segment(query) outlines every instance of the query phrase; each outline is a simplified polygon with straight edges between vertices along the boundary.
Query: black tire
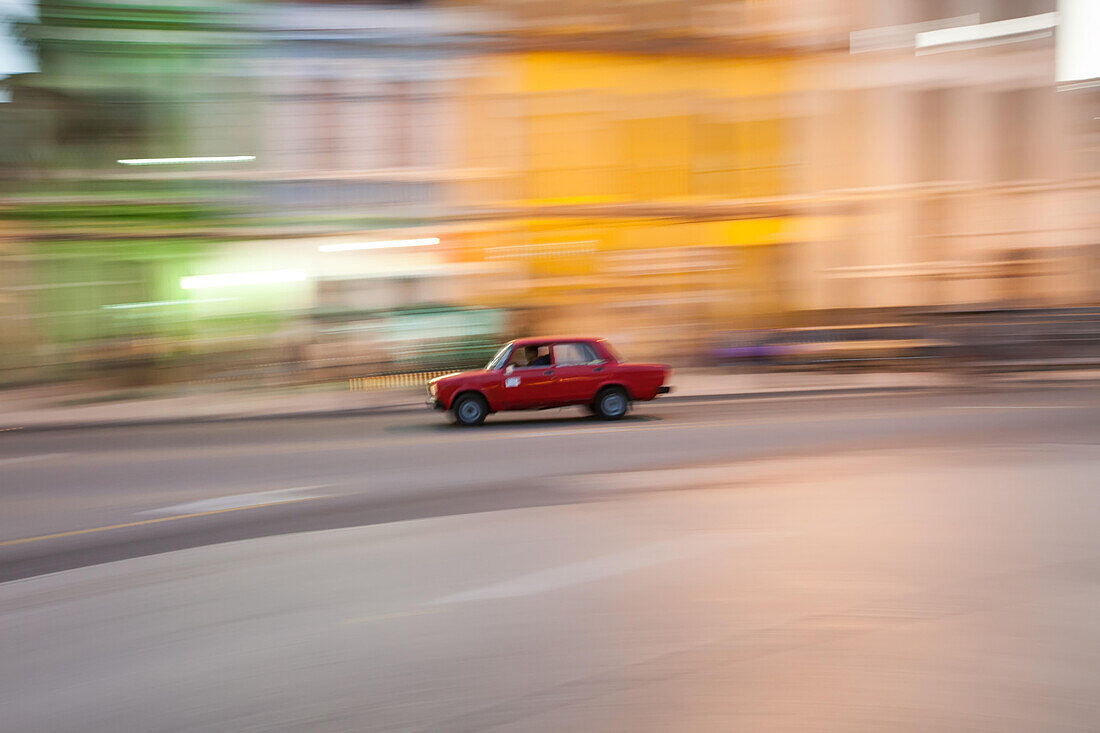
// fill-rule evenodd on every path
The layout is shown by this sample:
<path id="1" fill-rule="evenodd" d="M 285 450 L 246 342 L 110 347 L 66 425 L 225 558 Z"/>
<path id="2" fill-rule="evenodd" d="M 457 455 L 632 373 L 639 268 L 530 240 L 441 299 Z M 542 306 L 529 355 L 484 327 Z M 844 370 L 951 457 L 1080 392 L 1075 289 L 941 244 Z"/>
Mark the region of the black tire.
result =
<path id="1" fill-rule="evenodd" d="M 457 425 L 469 427 L 479 425 L 483 423 L 488 413 L 488 406 L 484 398 L 476 394 L 466 394 L 458 397 L 453 404 L 451 411 L 453 420 Z"/>
<path id="2" fill-rule="evenodd" d="M 630 401 L 626 392 L 620 387 L 609 387 L 600 391 L 592 407 L 594 413 L 603 420 L 618 420 L 626 415 L 630 405 Z"/>

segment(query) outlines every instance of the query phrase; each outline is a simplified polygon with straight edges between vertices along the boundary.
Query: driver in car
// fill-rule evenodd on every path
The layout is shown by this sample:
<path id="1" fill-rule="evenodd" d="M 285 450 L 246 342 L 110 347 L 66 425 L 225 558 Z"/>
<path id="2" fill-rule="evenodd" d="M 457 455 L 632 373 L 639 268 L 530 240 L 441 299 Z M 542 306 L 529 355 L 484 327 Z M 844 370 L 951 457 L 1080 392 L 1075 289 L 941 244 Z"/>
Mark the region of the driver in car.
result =
<path id="1" fill-rule="evenodd" d="M 539 347 L 535 346 L 530 346 L 525 348 L 527 364 L 530 367 L 550 366 L 551 362 L 549 351 L 541 356 L 538 355 Z"/>

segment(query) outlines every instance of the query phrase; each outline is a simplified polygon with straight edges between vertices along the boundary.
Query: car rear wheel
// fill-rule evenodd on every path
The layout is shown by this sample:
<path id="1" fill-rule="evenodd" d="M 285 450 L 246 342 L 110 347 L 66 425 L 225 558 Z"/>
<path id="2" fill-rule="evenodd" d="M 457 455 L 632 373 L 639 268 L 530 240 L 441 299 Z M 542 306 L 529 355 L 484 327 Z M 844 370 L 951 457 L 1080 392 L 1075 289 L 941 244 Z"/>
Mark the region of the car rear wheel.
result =
<path id="1" fill-rule="evenodd" d="M 598 417 L 607 420 L 616 420 L 625 416 L 629 407 L 629 399 L 625 391 L 618 387 L 609 387 L 599 393 L 593 406 L 593 410 Z"/>
<path id="2" fill-rule="evenodd" d="M 475 426 L 483 423 L 488 413 L 488 407 L 485 401 L 481 396 L 473 394 L 459 396 L 452 407 L 452 413 L 455 424 L 465 426 Z"/>

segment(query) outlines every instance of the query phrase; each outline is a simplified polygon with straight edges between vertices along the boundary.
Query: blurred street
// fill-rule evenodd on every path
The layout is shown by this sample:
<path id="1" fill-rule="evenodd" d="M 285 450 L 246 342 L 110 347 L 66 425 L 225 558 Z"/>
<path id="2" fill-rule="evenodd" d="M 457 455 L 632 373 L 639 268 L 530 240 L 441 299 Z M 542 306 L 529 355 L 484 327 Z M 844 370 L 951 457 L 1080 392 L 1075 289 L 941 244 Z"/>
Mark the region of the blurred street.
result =
<path id="1" fill-rule="evenodd" d="M 0 675 L 0 717 L 12 731 L 281 730 L 519 731 L 908 730 L 1085 731 L 1100 717 L 1097 572 L 1100 568 L 1100 393 L 1091 385 L 989 391 L 643 404 L 623 423 L 603 423 L 567 410 L 496 417 L 481 430 L 454 429 L 433 413 L 6 434 L 0 443 L 5 509 L 0 519 Z"/>

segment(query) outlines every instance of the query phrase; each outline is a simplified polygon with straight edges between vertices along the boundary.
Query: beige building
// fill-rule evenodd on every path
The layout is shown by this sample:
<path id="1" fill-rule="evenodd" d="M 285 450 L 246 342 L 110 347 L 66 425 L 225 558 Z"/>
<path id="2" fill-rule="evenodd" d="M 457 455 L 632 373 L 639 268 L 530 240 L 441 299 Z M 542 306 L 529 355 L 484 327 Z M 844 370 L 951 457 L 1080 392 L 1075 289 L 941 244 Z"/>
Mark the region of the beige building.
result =
<path id="1" fill-rule="evenodd" d="M 803 59 L 807 90 L 799 101 L 804 126 L 803 191 L 814 206 L 836 213 L 836 227 L 798 245 L 790 258 L 795 307 L 800 310 L 981 304 L 1070 305 L 1093 304 L 1100 300 L 1098 272 L 1100 173 L 1097 151 L 1100 92 L 1094 85 L 1060 86 L 1055 77 L 1057 27 L 1053 0 L 1008 2 L 877 0 L 835 5 L 849 9 L 850 48 Z M 950 33 L 927 31 L 980 24 L 993 25 Z M 979 41 L 958 40 L 982 34 L 996 34 Z"/>

